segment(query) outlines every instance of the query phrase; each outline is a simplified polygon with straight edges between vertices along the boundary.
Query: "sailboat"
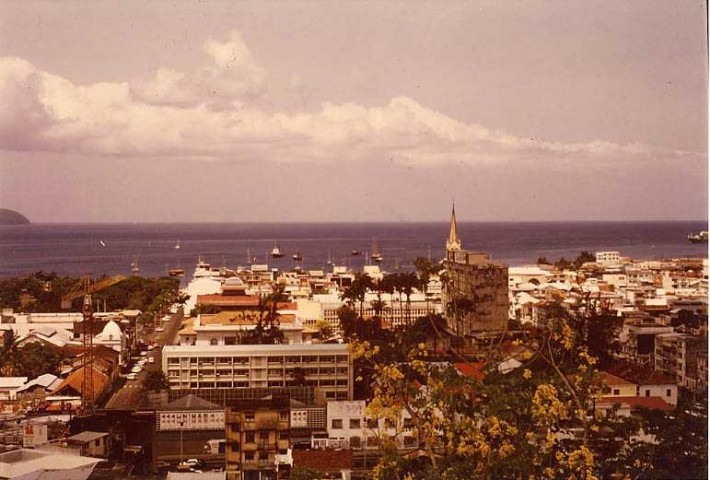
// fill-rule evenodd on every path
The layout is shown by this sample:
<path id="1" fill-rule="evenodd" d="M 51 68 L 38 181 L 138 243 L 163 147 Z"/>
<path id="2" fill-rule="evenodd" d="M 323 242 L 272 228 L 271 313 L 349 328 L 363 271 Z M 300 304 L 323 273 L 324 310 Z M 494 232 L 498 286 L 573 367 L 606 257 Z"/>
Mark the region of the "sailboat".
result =
<path id="1" fill-rule="evenodd" d="M 284 255 L 281 253 L 280 248 L 278 244 L 275 244 L 275 245 L 271 252 L 271 257 L 274 258 L 282 258 Z"/>
<path id="2" fill-rule="evenodd" d="M 331 252 L 329 250 L 328 252 L 327 265 L 331 265 L 333 264 L 331 256 Z"/>
<path id="3" fill-rule="evenodd" d="M 131 264 L 131 271 L 134 275 L 138 273 L 139 273 L 140 270 L 138 265 L 138 261 L 135 257 L 133 261 Z"/>
<path id="4" fill-rule="evenodd" d="M 371 258 L 373 262 L 378 263 L 380 263 L 384 260 L 380 251 L 378 238 L 374 237 L 373 239 L 372 250 Z"/>
<path id="5" fill-rule="evenodd" d="M 292 257 L 294 261 L 300 261 L 302 260 L 302 256 L 300 251 L 296 251 L 298 252 L 294 253 Z"/>

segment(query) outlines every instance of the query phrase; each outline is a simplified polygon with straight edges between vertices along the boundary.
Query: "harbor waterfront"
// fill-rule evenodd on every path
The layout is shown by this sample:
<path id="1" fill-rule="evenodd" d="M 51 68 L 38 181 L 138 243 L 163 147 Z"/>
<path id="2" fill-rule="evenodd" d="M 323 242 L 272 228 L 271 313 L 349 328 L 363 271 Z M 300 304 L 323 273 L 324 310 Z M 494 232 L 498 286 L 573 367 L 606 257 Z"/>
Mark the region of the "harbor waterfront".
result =
<path id="1" fill-rule="evenodd" d="M 382 255 L 381 267 L 388 271 L 411 268 L 411 260 L 417 256 L 442 258 L 444 254 L 440 239 L 445 223 L 311 223 L 153 224 L 38 224 L 0 227 L 0 277 L 19 276 L 40 270 L 69 275 L 129 274 L 134 262 L 142 276 L 165 276 L 170 269 L 191 269 L 199 256 L 216 267 L 261 264 L 284 270 L 294 267 L 293 254 L 299 252 L 302 257 L 300 264 L 303 268 L 324 268 L 330 258 L 333 263 L 359 269 L 369 261 L 374 239 Z M 637 258 L 658 259 L 666 257 L 707 256 L 707 244 L 690 244 L 688 238 L 689 233 L 707 230 L 707 221 L 684 222 L 459 222 L 459 233 L 466 244 L 478 250 L 489 252 L 495 260 L 511 265 L 533 264 L 540 256 L 553 261 L 563 256 L 570 258 L 582 251 L 618 250 L 624 255 Z M 271 253 L 276 243 L 284 257 L 274 259 Z M 362 255 L 351 255 L 355 249 Z"/>

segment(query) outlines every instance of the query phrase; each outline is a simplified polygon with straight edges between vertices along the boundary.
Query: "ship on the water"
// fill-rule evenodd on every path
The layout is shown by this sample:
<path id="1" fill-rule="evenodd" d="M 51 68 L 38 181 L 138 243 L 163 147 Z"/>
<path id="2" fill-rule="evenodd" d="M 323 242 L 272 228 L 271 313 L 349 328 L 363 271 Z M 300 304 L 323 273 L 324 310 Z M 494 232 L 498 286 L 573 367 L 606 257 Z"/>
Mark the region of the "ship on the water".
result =
<path id="1" fill-rule="evenodd" d="M 383 257 L 380 251 L 379 242 L 378 238 L 374 236 L 373 240 L 372 249 L 372 253 L 371 257 L 372 261 L 376 263 L 380 263 L 383 261 Z"/>
<path id="2" fill-rule="evenodd" d="M 272 250 L 271 253 L 271 257 L 274 258 L 281 258 L 285 255 L 281 254 L 280 247 L 277 243 Z"/>
<path id="3" fill-rule="evenodd" d="M 695 244 L 698 243 L 708 243 L 708 231 L 702 231 L 697 234 L 692 234 L 692 233 L 688 235 L 688 241 Z"/>

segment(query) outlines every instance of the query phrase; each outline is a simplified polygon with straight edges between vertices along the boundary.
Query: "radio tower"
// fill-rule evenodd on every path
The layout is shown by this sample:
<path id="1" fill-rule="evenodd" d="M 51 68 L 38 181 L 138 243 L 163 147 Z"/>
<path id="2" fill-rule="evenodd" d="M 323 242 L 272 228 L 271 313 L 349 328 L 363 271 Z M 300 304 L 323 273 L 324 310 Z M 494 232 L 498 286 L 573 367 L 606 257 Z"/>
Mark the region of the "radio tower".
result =
<path id="1" fill-rule="evenodd" d="M 91 280 L 87 277 L 85 287 L 86 295 L 84 296 L 83 311 L 83 348 L 82 365 L 83 369 L 82 388 L 82 409 L 84 413 L 93 412 L 94 404 L 93 363 L 93 318 L 91 293 Z"/>

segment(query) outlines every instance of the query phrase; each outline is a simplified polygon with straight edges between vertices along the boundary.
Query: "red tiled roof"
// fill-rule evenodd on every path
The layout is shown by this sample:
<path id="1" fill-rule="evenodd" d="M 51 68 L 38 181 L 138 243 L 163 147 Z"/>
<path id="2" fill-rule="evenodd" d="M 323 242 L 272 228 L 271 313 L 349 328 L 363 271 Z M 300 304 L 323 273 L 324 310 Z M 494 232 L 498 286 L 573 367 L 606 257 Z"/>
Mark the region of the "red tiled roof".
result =
<path id="1" fill-rule="evenodd" d="M 609 386 L 618 385 L 636 385 L 629 381 L 607 372 L 601 370 L 601 374 L 605 383 Z"/>
<path id="2" fill-rule="evenodd" d="M 485 378 L 485 374 L 482 371 L 485 365 L 483 362 L 479 362 L 465 363 L 454 363 L 453 366 L 460 372 L 465 376 L 473 378 L 477 380 L 481 381 Z"/>
<path id="3" fill-rule="evenodd" d="M 310 450 L 293 450 L 293 464 L 294 468 L 303 468 L 319 470 L 329 470 L 352 469 L 353 459 L 353 455 L 352 450 L 312 449 Z"/>
<path id="4" fill-rule="evenodd" d="M 605 405 L 624 404 L 629 405 L 632 409 L 641 408 L 654 409 L 666 411 L 672 409 L 672 406 L 659 397 L 607 397 L 597 401 L 597 405 Z"/>
<path id="5" fill-rule="evenodd" d="M 259 304 L 259 297 L 255 295 L 235 296 L 227 296 L 216 294 L 212 294 L 210 295 L 198 295 L 197 302 L 198 305 L 209 305 L 207 304 L 222 306 L 234 306 L 257 307 Z"/>

